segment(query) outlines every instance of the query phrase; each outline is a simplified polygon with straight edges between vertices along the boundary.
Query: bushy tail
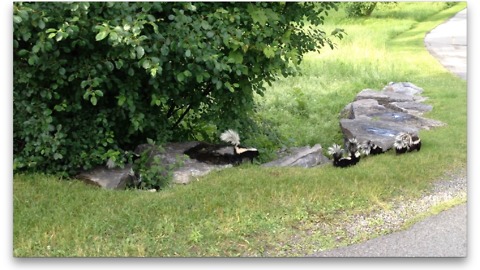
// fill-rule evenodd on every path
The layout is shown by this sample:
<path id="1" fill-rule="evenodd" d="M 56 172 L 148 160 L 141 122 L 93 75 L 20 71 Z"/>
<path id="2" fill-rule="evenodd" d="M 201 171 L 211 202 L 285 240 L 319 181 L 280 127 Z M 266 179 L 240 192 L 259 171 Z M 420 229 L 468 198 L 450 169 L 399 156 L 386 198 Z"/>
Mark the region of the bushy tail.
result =
<path id="1" fill-rule="evenodd" d="M 394 146 L 396 149 L 409 148 L 411 144 L 412 140 L 411 135 L 407 133 L 403 132 L 400 132 L 395 138 Z"/>
<path id="2" fill-rule="evenodd" d="M 328 148 L 328 154 L 332 156 L 334 159 L 338 159 L 342 157 L 344 153 L 344 150 L 337 144 L 333 144 L 332 146 Z"/>
<path id="3" fill-rule="evenodd" d="M 223 141 L 231 144 L 237 146 L 240 144 L 240 138 L 237 132 L 234 131 L 230 129 L 221 134 L 220 139 Z"/>

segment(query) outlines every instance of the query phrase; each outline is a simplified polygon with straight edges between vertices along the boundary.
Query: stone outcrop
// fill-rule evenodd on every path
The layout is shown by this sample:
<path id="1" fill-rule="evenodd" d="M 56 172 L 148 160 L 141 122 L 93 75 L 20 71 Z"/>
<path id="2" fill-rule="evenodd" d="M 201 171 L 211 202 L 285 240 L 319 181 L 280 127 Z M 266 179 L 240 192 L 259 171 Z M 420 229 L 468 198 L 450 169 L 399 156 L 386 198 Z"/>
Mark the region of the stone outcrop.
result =
<path id="1" fill-rule="evenodd" d="M 380 91 L 369 89 L 362 90 L 355 98 L 353 102 L 347 105 L 340 113 L 340 125 L 346 141 L 349 138 L 355 137 L 361 142 L 365 140 L 370 140 L 380 146 L 386 151 L 393 146 L 395 136 L 401 132 L 410 132 L 417 134 L 420 129 L 428 129 L 445 125 L 442 122 L 435 120 L 422 117 L 422 114 L 432 110 L 432 106 L 421 103 L 428 99 L 420 95 L 424 91 L 420 87 L 408 82 L 401 82 L 397 83 L 391 83 L 385 87 Z"/>
<path id="2" fill-rule="evenodd" d="M 330 162 L 328 158 L 324 156 L 322 152 L 322 148 L 320 144 L 317 144 L 312 147 L 307 146 L 305 147 L 292 148 L 287 151 L 288 153 L 281 158 L 264 164 L 261 166 L 270 167 L 282 167 L 291 166 L 308 168 L 316 166 Z"/>
<path id="3" fill-rule="evenodd" d="M 76 176 L 76 178 L 83 181 L 88 184 L 90 184 L 104 188 L 109 189 L 125 189 L 127 184 L 132 181 L 133 181 L 133 177 L 130 173 L 131 169 L 131 165 L 127 165 L 123 168 L 114 168 L 110 169 L 105 166 L 100 166 L 88 171 L 83 172 Z"/>
<path id="4" fill-rule="evenodd" d="M 172 182 L 176 184 L 186 184 L 214 170 L 218 170 L 230 167 L 233 165 L 214 165 L 201 162 L 189 158 L 183 154 L 184 151 L 193 147 L 201 142 L 191 141 L 180 143 L 167 143 L 161 148 L 148 144 L 139 145 L 135 150 L 135 154 L 140 154 L 147 150 L 149 157 L 147 163 L 151 165 L 155 157 L 159 157 L 163 166 L 167 167 L 169 166 L 173 167 L 173 178 Z M 131 165 L 127 164 L 122 168 L 114 168 L 110 169 L 105 166 L 101 166 L 89 171 L 80 173 L 76 178 L 90 184 L 109 189 L 125 189 L 128 183 L 134 181 L 133 176 L 130 175 Z M 176 164 L 182 164 L 178 167 Z"/>

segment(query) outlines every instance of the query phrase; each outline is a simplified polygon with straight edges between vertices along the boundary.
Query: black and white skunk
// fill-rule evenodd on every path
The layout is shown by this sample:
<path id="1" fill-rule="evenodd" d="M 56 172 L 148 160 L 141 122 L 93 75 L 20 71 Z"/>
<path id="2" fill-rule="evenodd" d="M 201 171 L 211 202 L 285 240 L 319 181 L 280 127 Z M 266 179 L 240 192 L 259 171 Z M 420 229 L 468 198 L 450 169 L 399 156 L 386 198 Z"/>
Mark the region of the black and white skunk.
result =
<path id="1" fill-rule="evenodd" d="M 382 147 L 379 146 L 374 143 L 370 140 L 366 140 L 359 146 L 359 150 L 362 155 L 366 156 L 370 155 L 374 155 L 381 154 L 385 152 Z"/>
<path id="2" fill-rule="evenodd" d="M 221 134 L 220 139 L 225 142 L 232 145 L 220 145 L 210 144 L 202 142 L 195 146 L 185 151 L 184 154 L 188 155 L 191 158 L 196 159 L 202 162 L 219 165 L 231 164 L 238 165 L 246 159 L 253 163 L 254 158 L 258 156 L 259 154 L 258 150 L 254 148 L 247 148 L 240 146 L 240 138 L 237 132 L 231 130 L 227 130 Z"/>
<path id="3" fill-rule="evenodd" d="M 336 167 L 347 167 L 352 166 L 358 163 L 360 159 L 360 152 L 358 151 L 358 147 L 356 139 L 350 139 L 347 144 L 347 151 L 341 148 L 338 144 L 334 144 L 328 148 L 328 154 L 333 157 L 333 165 Z"/>
<path id="4" fill-rule="evenodd" d="M 415 150 L 420 151 L 421 147 L 421 141 L 418 135 L 410 133 L 400 132 L 395 138 L 394 147 L 397 155 L 398 154 L 402 154 L 407 152 L 411 152 Z"/>
<path id="5" fill-rule="evenodd" d="M 225 142 L 232 144 L 234 147 L 234 151 L 235 157 L 237 157 L 241 163 L 244 159 L 249 159 L 251 163 L 253 163 L 253 159 L 259 155 L 259 151 L 255 148 L 247 148 L 240 146 L 240 138 L 237 132 L 234 131 L 229 129 L 221 134 L 220 139 Z"/>

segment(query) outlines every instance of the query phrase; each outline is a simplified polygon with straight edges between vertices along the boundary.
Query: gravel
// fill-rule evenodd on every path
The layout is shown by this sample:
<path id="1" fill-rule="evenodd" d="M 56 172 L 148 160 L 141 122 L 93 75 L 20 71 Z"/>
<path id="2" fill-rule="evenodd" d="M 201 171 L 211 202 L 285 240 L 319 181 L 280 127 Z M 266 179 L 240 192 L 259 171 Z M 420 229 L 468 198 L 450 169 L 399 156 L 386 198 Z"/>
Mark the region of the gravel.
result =
<path id="1" fill-rule="evenodd" d="M 466 200 L 467 196 L 467 177 L 466 168 L 462 168 L 455 171 L 449 172 L 440 179 L 434 182 L 432 188 L 424 193 L 419 199 L 413 200 L 406 200 L 401 197 L 391 202 L 386 209 L 379 209 L 366 215 L 345 215 L 338 218 L 343 222 L 330 225 L 319 224 L 318 228 L 324 232 L 336 232 L 340 235 L 337 238 L 339 245 L 352 244 L 366 240 L 371 237 L 391 233 L 403 229 L 407 222 L 414 220 L 423 214 L 428 214 L 430 209 L 443 203 L 448 203 L 455 199 Z M 313 252 L 319 252 L 323 250 L 320 249 Z"/>

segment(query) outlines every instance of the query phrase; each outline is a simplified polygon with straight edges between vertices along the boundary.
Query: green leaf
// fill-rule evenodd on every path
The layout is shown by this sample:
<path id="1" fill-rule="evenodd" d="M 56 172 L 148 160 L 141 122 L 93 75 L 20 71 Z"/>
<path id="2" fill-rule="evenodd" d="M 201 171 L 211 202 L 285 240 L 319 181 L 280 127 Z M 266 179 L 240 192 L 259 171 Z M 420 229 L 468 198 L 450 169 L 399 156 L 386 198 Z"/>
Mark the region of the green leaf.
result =
<path id="1" fill-rule="evenodd" d="M 87 80 L 83 80 L 80 85 L 82 87 L 80 88 L 85 88 L 89 83 L 89 81 Z"/>
<path id="2" fill-rule="evenodd" d="M 123 61 L 122 59 L 118 59 L 120 60 L 115 61 L 115 66 L 117 69 L 121 69 L 123 65 Z"/>
<path id="3" fill-rule="evenodd" d="M 208 30 L 212 28 L 208 22 L 204 20 L 203 19 L 200 25 L 204 30 Z"/>
<path id="4" fill-rule="evenodd" d="M 56 35 L 56 41 L 58 41 L 58 42 L 62 40 L 64 36 L 62 33 L 63 32 L 57 32 Z"/>
<path id="5" fill-rule="evenodd" d="M 40 46 L 37 44 L 32 47 L 32 52 L 34 53 L 38 53 L 40 50 Z"/>
<path id="6" fill-rule="evenodd" d="M 109 71 L 113 71 L 114 70 L 114 66 L 112 62 L 108 61 L 106 62 L 105 63 L 105 64 L 107 68 Z"/>
<path id="7" fill-rule="evenodd" d="M 269 46 L 268 46 L 263 49 L 263 51 L 264 55 L 268 58 L 273 58 L 275 56 L 275 52 L 274 48 L 273 48 Z"/>
<path id="8" fill-rule="evenodd" d="M 112 31 L 113 32 L 110 32 L 109 36 L 109 40 L 113 41 L 117 41 L 118 39 L 118 35 L 117 33 Z"/>
<path id="9" fill-rule="evenodd" d="M 63 155 L 59 153 L 55 153 L 53 157 L 55 159 L 53 160 L 58 160 L 63 158 Z"/>
<path id="10" fill-rule="evenodd" d="M 96 96 L 92 95 L 90 99 L 90 100 L 92 104 L 92 105 L 96 106 L 97 102 L 97 100 Z"/>
<path id="11" fill-rule="evenodd" d="M 122 95 L 118 97 L 118 106 L 122 106 L 125 102 L 126 101 L 126 97 L 123 95 Z"/>
<path id="12" fill-rule="evenodd" d="M 28 41 L 30 39 L 31 35 L 31 34 L 30 32 L 26 32 L 22 34 L 22 38 L 24 41 Z"/>
<path id="13" fill-rule="evenodd" d="M 151 67 L 151 65 L 150 60 L 146 59 L 142 62 L 142 67 L 145 69 L 147 69 Z"/>
<path id="14" fill-rule="evenodd" d="M 44 29 L 45 27 L 45 22 L 41 19 L 40 21 L 39 19 L 38 26 L 40 29 Z"/>
<path id="15" fill-rule="evenodd" d="M 231 51 L 229 54 L 229 61 L 233 63 L 240 64 L 243 62 L 243 54 L 239 51 Z"/>
<path id="16" fill-rule="evenodd" d="M 63 74 L 64 76 L 66 72 L 65 68 L 61 67 L 59 70 L 59 74 L 63 76 Z"/>
<path id="17" fill-rule="evenodd" d="M 190 57 L 191 56 L 191 52 L 188 48 L 185 53 L 186 58 L 187 57 Z"/>
<path id="18" fill-rule="evenodd" d="M 22 18 L 20 16 L 14 15 L 13 16 L 13 22 L 17 24 L 18 24 L 22 22 Z"/>
<path id="19" fill-rule="evenodd" d="M 98 33 L 95 37 L 96 41 L 100 41 L 106 38 L 108 34 L 108 32 L 106 31 L 102 31 Z"/>
<path id="20" fill-rule="evenodd" d="M 183 82 L 185 77 L 184 78 L 184 74 L 181 72 L 177 74 L 176 77 L 179 82 Z"/>
<path id="21" fill-rule="evenodd" d="M 136 52 L 137 59 L 141 59 L 144 56 L 145 52 L 144 48 L 142 46 L 138 46 L 135 48 Z"/>
<path id="22" fill-rule="evenodd" d="M 96 96 L 103 97 L 103 92 L 100 90 L 95 90 L 94 92 Z"/>

